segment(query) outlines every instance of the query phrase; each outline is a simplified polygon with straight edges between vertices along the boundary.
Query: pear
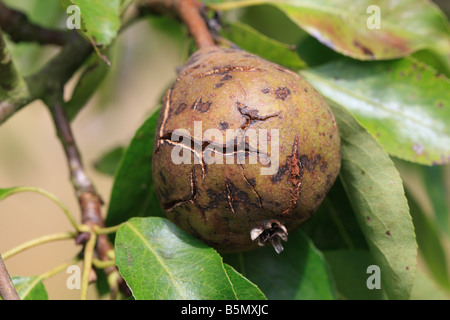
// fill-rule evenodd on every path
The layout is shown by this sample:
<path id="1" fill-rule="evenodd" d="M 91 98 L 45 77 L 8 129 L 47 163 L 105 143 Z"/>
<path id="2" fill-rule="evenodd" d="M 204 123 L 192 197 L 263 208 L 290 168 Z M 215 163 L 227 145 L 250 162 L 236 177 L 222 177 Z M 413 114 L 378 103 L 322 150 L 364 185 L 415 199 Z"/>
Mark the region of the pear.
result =
<path id="1" fill-rule="evenodd" d="M 154 185 L 158 199 L 168 219 L 184 230 L 221 252 L 240 252 L 271 244 L 279 254 L 283 249 L 282 241 L 288 241 L 288 235 L 312 216 L 334 183 L 340 169 L 340 136 L 333 113 L 321 95 L 304 79 L 296 73 L 245 51 L 214 46 L 200 49 L 192 55 L 180 72 L 175 82 L 165 94 L 159 116 L 155 138 L 152 171 Z"/>

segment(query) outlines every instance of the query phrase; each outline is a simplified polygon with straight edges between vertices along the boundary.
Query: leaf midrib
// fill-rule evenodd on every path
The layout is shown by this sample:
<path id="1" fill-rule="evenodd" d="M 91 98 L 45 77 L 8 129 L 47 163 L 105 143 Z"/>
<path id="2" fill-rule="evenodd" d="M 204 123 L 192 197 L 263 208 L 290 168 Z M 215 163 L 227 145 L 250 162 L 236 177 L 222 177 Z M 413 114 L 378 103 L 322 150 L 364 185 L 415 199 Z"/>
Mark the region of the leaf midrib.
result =
<path id="1" fill-rule="evenodd" d="M 125 225 L 128 226 L 141 240 L 144 244 L 151 252 L 154 255 L 158 262 L 167 274 L 168 275 L 177 291 L 182 298 L 182 299 L 186 300 L 187 298 L 184 294 L 183 290 L 180 287 L 178 282 L 177 281 L 177 277 L 171 272 L 169 267 L 164 263 L 164 261 L 157 253 L 151 245 L 138 229 L 133 226 L 132 224 L 128 223 Z"/>

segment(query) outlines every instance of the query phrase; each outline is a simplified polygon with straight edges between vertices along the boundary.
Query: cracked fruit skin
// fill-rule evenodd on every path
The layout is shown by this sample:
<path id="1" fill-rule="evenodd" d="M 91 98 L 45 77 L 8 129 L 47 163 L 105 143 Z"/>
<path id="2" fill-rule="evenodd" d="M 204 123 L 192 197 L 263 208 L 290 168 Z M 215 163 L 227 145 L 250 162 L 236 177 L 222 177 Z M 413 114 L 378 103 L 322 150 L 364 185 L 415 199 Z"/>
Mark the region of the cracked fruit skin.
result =
<path id="1" fill-rule="evenodd" d="M 155 137 L 152 171 L 155 190 L 168 219 L 189 233 L 221 252 L 237 252 L 250 250 L 270 242 L 278 253 L 282 250 L 280 239 L 286 241 L 287 235 L 312 216 L 335 181 L 340 168 L 340 137 L 333 113 L 324 100 L 310 84 L 296 73 L 244 51 L 217 47 L 202 48 L 192 55 L 163 99 Z M 235 145 L 235 150 L 244 150 L 246 156 L 244 163 L 238 164 L 237 152 L 214 153 L 223 159 L 223 163 L 207 164 L 203 153 L 208 145 L 223 146 Z M 171 157 L 172 151 L 182 140 L 172 138 L 171 133 L 178 129 L 185 129 L 189 134 L 185 148 L 177 149 L 188 153 L 191 163 L 174 164 Z M 249 155 L 258 151 L 259 144 L 250 139 L 242 140 L 239 132 L 247 133 L 251 130 L 258 133 L 267 130 L 267 151 L 259 151 L 261 156 L 256 163 L 250 164 Z M 260 169 L 276 162 L 261 161 L 273 155 L 274 160 L 278 149 L 278 169 L 273 175 L 262 175 Z M 278 130 L 279 145 L 271 151 L 272 129 Z M 204 135 L 207 129 L 216 129 L 224 135 L 211 137 Z M 194 133 L 194 121 L 201 121 L 201 130 L 197 129 L 202 135 Z M 245 149 L 237 149 L 240 142 L 244 145 Z"/>

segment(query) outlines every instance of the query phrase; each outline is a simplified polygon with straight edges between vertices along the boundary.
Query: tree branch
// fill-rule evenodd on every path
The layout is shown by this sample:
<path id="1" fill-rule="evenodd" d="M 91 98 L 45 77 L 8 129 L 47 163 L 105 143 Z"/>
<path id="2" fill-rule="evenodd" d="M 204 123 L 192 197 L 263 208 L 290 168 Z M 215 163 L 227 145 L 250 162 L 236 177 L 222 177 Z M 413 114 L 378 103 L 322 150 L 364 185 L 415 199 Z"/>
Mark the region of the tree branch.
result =
<path id="1" fill-rule="evenodd" d="M 3 38 L 2 30 L 0 27 L 0 123 L 22 107 L 30 102 L 31 98 L 26 84 L 22 77 L 20 76 L 15 67 L 11 56 L 6 46 L 6 44 Z"/>
<path id="2" fill-rule="evenodd" d="M 1 256 L 0 254 L 0 295 L 3 300 L 20 300 L 20 299 L 13 285 L 12 281 L 8 272 Z"/>
<path id="3" fill-rule="evenodd" d="M 36 99 L 41 99 L 50 92 L 52 91 L 55 84 L 60 85 L 64 85 L 82 65 L 93 51 L 92 45 L 75 31 L 71 31 L 70 34 L 70 40 L 55 57 L 50 60 L 43 68 L 33 75 L 29 76 L 25 80 L 31 92 L 32 96 Z"/>
<path id="4" fill-rule="evenodd" d="M 19 11 L 6 7 L 3 2 L 0 2 L 0 26 L 10 37 L 13 42 L 35 42 L 41 44 L 52 44 L 61 46 L 65 45 L 68 39 L 68 31 L 44 28 L 29 21 L 26 15 Z"/>
<path id="5" fill-rule="evenodd" d="M 67 45 L 38 72 L 24 79 L 19 75 L 15 68 L 11 57 L 7 49 L 0 30 L 0 125 L 16 112 L 31 102 L 37 99 L 42 99 L 48 92 L 52 92 L 54 85 L 64 85 L 80 67 L 93 51 L 91 44 L 79 35 L 76 31 L 70 32 L 70 40 Z"/>
<path id="6" fill-rule="evenodd" d="M 44 101 L 48 106 L 52 116 L 59 139 L 64 149 L 70 172 L 70 178 L 73 186 L 81 209 L 82 223 L 89 226 L 95 235 L 95 227 L 104 228 L 104 221 L 101 214 L 101 209 L 103 202 L 97 193 L 93 184 L 84 169 L 81 157 L 64 108 L 63 93 L 62 87 L 55 87 L 52 94 L 48 94 L 44 97 Z M 99 259 L 104 261 L 109 260 L 108 255 L 108 251 L 113 250 L 113 247 L 109 241 L 107 234 L 98 234 L 96 241 L 96 251 Z M 77 235 L 77 243 L 86 243 L 90 239 L 91 233 L 81 233 Z M 114 267 L 109 267 L 104 269 L 107 275 L 118 270 Z M 118 281 L 123 282 L 121 278 Z"/>
<path id="7" fill-rule="evenodd" d="M 216 45 L 201 14 L 202 4 L 197 0 L 178 0 L 176 7 L 177 11 L 181 18 L 188 28 L 197 45 L 198 48 L 202 48 Z"/>

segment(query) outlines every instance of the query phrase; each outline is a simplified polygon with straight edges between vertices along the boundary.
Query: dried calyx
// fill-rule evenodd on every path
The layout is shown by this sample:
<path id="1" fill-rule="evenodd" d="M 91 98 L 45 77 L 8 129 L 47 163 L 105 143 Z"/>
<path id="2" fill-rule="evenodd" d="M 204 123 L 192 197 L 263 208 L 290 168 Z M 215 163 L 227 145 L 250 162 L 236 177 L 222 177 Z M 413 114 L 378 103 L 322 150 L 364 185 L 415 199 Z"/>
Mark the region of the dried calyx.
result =
<path id="1" fill-rule="evenodd" d="M 281 240 L 287 241 L 287 237 L 288 233 L 286 228 L 280 222 L 276 220 L 267 221 L 263 227 L 256 227 L 251 230 L 250 235 L 252 241 L 256 241 L 259 246 L 265 246 L 269 242 L 271 243 L 275 250 L 278 254 L 282 252 L 283 248 L 281 244 Z"/>

